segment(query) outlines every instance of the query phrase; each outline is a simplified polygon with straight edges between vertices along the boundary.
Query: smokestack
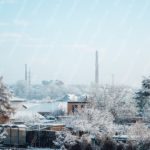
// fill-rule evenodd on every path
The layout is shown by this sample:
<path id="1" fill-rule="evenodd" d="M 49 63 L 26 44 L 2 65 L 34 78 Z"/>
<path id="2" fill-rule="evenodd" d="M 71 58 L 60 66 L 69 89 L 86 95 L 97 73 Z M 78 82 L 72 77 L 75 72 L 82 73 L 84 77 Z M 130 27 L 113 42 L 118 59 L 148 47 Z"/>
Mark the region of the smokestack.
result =
<path id="1" fill-rule="evenodd" d="M 28 83 L 30 87 L 31 84 L 31 71 L 29 69 L 28 76 Z"/>
<path id="2" fill-rule="evenodd" d="M 29 80 L 28 79 L 27 74 L 27 64 L 25 64 L 25 81 Z"/>
<path id="3" fill-rule="evenodd" d="M 96 51 L 95 60 L 95 84 L 97 84 L 98 86 L 99 82 L 99 62 L 98 51 Z"/>

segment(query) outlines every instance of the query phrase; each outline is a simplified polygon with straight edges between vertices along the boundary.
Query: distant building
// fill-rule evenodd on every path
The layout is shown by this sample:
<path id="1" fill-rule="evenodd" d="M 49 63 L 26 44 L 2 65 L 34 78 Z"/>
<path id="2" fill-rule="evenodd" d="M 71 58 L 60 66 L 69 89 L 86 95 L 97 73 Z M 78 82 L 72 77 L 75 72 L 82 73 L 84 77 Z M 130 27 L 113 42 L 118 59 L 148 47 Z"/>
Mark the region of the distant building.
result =
<path id="1" fill-rule="evenodd" d="M 70 101 L 69 103 L 68 101 L 67 109 L 68 115 L 74 115 L 72 114 L 79 112 L 80 110 L 81 112 L 84 107 L 85 109 L 85 106 L 89 103 L 87 102 L 74 101 Z"/>

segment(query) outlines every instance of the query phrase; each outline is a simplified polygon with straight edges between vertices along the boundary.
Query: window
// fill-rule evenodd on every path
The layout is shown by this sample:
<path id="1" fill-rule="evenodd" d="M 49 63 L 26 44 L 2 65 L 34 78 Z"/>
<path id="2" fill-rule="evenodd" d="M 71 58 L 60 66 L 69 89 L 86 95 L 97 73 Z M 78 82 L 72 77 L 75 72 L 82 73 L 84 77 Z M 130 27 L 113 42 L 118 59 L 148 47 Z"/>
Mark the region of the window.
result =
<path id="1" fill-rule="evenodd" d="M 78 105 L 72 105 L 72 111 L 73 113 L 78 112 Z"/>
<path id="2" fill-rule="evenodd" d="M 81 109 L 85 108 L 84 107 L 84 105 L 81 105 Z"/>

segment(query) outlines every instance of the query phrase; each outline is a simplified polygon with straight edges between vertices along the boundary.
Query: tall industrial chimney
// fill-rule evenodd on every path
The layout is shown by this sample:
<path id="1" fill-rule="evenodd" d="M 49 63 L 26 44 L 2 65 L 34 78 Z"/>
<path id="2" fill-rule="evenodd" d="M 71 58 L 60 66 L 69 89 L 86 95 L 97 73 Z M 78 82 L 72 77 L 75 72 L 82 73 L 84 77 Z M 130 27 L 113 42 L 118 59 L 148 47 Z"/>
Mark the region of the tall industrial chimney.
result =
<path id="1" fill-rule="evenodd" d="M 97 84 L 98 86 L 99 82 L 99 62 L 98 51 L 96 51 L 95 60 L 95 84 Z"/>
<path id="2" fill-rule="evenodd" d="M 28 78 L 27 75 L 28 77 L 27 72 L 27 64 L 25 64 L 25 81 L 29 80 L 28 79 Z"/>
<path id="3" fill-rule="evenodd" d="M 31 71 L 29 69 L 28 76 L 28 83 L 30 87 L 31 84 Z"/>

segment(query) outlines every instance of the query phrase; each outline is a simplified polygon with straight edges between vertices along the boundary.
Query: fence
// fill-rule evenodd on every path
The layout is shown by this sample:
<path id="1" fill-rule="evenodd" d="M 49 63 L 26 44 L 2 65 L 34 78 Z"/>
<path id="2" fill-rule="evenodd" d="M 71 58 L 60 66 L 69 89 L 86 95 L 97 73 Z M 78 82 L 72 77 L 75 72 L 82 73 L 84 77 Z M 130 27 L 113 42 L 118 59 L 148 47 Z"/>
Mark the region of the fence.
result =
<path id="1" fill-rule="evenodd" d="M 53 146 L 53 140 L 57 139 L 56 138 L 55 133 L 56 132 L 47 130 L 43 131 L 27 131 L 26 136 L 26 141 L 28 146 L 33 147 L 45 148 L 49 148 Z"/>

